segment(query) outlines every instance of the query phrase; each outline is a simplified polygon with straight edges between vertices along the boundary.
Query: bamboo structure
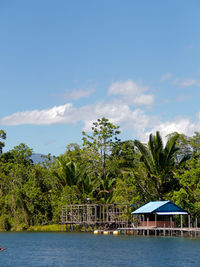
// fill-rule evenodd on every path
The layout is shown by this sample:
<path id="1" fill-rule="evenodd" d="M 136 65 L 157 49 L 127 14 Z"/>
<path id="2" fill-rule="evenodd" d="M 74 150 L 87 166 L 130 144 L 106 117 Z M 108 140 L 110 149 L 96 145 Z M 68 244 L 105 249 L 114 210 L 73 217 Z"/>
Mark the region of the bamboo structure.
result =
<path id="1" fill-rule="evenodd" d="M 130 216 L 129 205 L 105 204 L 73 204 L 71 205 L 62 206 L 62 218 L 61 222 L 64 226 L 68 224 L 72 226 L 75 225 L 80 225 L 87 229 L 87 228 L 92 227 L 92 229 L 114 229 L 119 228 L 129 227 L 131 223 Z"/>

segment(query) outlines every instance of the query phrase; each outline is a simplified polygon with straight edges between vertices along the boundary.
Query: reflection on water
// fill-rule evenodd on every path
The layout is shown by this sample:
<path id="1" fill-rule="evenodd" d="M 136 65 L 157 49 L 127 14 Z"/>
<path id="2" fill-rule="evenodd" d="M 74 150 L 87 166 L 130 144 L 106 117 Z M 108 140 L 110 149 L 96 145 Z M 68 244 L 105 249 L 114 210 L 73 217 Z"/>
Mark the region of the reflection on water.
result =
<path id="1" fill-rule="evenodd" d="M 160 266 L 200 266 L 200 239 L 196 239 L 169 237 L 152 237 L 116 236 L 108 236 L 88 234 L 54 233 L 0 233 L 0 244 L 8 248 L 5 252 L 0 252 L 0 266 L 12 266 L 16 267 L 29 266 L 80 266 L 99 266 L 103 267 L 110 266 Z"/>

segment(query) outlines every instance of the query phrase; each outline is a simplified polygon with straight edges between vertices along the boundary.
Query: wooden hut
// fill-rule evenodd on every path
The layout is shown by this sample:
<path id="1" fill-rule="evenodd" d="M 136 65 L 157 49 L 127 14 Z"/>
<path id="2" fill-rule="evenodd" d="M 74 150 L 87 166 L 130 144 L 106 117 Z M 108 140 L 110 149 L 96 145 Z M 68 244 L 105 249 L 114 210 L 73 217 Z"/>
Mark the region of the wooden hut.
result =
<path id="1" fill-rule="evenodd" d="M 177 205 L 170 201 L 152 201 L 132 212 L 133 215 L 138 215 L 140 218 L 140 222 L 139 226 L 144 227 L 156 227 L 160 228 L 165 227 L 169 227 L 173 228 L 176 227 L 175 221 L 173 221 L 173 215 L 181 215 L 181 226 L 182 224 L 182 215 L 186 215 L 189 213 Z"/>

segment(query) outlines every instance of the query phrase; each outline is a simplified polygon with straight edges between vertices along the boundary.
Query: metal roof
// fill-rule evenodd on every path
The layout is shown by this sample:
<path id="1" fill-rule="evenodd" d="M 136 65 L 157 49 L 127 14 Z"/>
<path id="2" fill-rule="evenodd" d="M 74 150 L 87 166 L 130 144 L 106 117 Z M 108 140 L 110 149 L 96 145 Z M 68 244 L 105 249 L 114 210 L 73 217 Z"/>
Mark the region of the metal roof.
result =
<path id="1" fill-rule="evenodd" d="M 155 213 L 159 215 L 167 215 L 184 214 L 188 214 L 187 211 L 186 211 L 172 202 L 170 201 L 153 201 L 144 205 L 131 213 L 134 214 L 140 214 Z"/>

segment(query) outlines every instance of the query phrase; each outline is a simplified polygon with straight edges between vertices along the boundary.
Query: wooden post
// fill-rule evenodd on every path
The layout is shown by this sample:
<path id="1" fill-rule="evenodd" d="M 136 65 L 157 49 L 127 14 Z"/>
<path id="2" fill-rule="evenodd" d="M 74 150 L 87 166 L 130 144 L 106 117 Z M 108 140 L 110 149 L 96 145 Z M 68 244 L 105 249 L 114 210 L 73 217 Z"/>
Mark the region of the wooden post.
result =
<path id="1" fill-rule="evenodd" d="M 147 236 L 149 236 L 149 216 L 147 216 L 147 229 L 148 227 L 147 232 Z"/>
<path id="2" fill-rule="evenodd" d="M 197 232 L 198 224 L 197 217 L 195 217 L 195 238 L 197 236 Z"/>
<path id="3" fill-rule="evenodd" d="M 73 221 L 73 217 L 72 204 L 71 207 L 71 221 Z"/>
<path id="4" fill-rule="evenodd" d="M 101 223 L 102 221 L 102 215 L 101 206 L 100 204 L 99 211 L 100 216 L 99 217 Z"/>
<path id="5" fill-rule="evenodd" d="M 155 227 L 157 227 L 157 214 L 155 214 Z"/>
<path id="6" fill-rule="evenodd" d="M 106 205 L 106 214 L 107 212 L 106 216 L 107 214 L 106 218 L 107 222 L 108 222 L 108 205 Z"/>
<path id="7" fill-rule="evenodd" d="M 80 221 L 79 210 L 79 205 L 78 208 L 78 223 Z"/>
<path id="8" fill-rule="evenodd" d="M 63 229 L 64 217 L 63 206 L 62 208 L 62 231 L 63 233 Z"/>
<path id="9" fill-rule="evenodd" d="M 171 227 L 170 232 L 170 236 L 172 236 L 172 215 L 170 215 L 170 229 Z"/>
<path id="10" fill-rule="evenodd" d="M 95 226 L 97 222 L 97 206 L 95 204 Z"/>
<path id="11" fill-rule="evenodd" d="M 127 219 L 126 222 L 128 228 L 129 224 L 128 226 L 129 220 L 129 206 L 127 204 L 126 209 L 126 215 Z"/>
<path id="12" fill-rule="evenodd" d="M 188 227 L 190 230 L 190 215 L 188 213 Z"/>
<path id="13" fill-rule="evenodd" d="M 180 216 L 181 218 L 181 229 L 183 228 L 182 215 Z M 181 230 L 181 236 L 183 236 L 183 231 Z"/>

